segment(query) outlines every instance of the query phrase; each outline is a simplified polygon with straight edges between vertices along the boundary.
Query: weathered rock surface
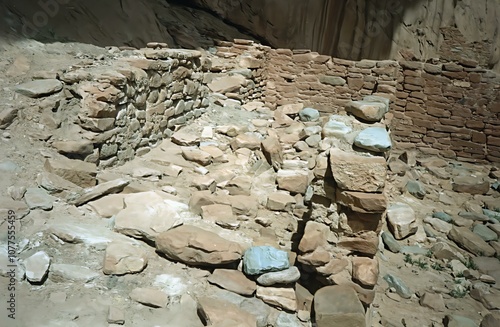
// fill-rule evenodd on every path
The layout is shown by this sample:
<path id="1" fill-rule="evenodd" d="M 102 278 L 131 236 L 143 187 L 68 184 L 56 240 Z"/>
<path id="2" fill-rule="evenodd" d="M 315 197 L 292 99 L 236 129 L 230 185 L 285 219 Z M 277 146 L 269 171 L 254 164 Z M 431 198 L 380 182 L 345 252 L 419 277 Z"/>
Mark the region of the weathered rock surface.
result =
<path id="1" fill-rule="evenodd" d="M 205 326 L 216 326 L 227 327 L 231 326 L 252 327 L 256 327 L 257 325 L 256 317 L 241 308 L 237 305 L 227 301 L 206 297 L 200 297 L 198 300 L 198 305 L 197 312 Z"/>
<path id="2" fill-rule="evenodd" d="M 107 247 L 105 252 L 103 268 L 103 273 L 109 275 L 121 275 L 140 272 L 148 265 L 148 259 L 145 252 L 137 245 L 123 242 L 112 242 Z"/>
<path id="3" fill-rule="evenodd" d="M 300 276 L 300 272 L 297 267 L 293 266 L 281 271 L 264 273 L 257 278 L 257 284 L 264 286 L 271 286 L 277 284 L 289 284 L 294 283 L 299 280 Z"/>
<path id="4" fill-rule="evenodd" d="M 330 149 L 330 162 L 332 174 L 338 186 L 344 190 L 366 192 L 380 192 L 384 189 L 387 172 L 386 162 L 384 158 L 376 157 L 365 157 L 345 152 L 338 149 Z"/>
<path id="5" fill-rule="evenodd" d="M 365 326 L 365 316 L 363 307 L 354 289 L 348 286 L 338 285 L 333 286 L 327 286 L 318 290 L 314 296 L 314 310 L 316 314 L 316 322 L 318 327 L 327 327 L 336 326 L 340 327 L 361 326 Z"/>
<path id="6" fill-rule="evenodd" d="M 131 299 L 142 304 L 155 308 L 165 308 L 169 302 L 169 296 L 162 291 L 154 289 L 146 288 L 135 288 L 129 295 Z"/>
<path id="7" fill-rule="evenodd" d="M 40 283 L 44 281 L 47 276 L 51 262 L 51 259 L 46 252 L 40 251 L 27 258 L 24 262 L 26 272 L 25 272 L 27 280 L 32 283 Z"/>
<path id="8" fill-rule="evenodd" d="M 294 289 L 292 288 L 285 288 L 267 287 L 257 286 L 256 297 L 269 304 L 275 306 L 282 308 L 289 311 L 297 311 L 297 301 Z"/>
<path id="9" fill-rule="evenodd" d="M 81 282 L 86 283 L 91 281 L 99 277 L 99 274 L 87 267 L 75 265 L 67 264 L 57 264 L 53 263 L 50 267 L 50 271 L 49 276 L 50 280 L 57 282 Z"/>
<path id="10" fill-rule="evenodd" d="M 63 83 L 56 79 L 45 79 L 43 80 L 36 80 L 18 85 L 14 87 L 14 90 L 19 93 L 32 98 L 36 98 L 52 94 L 60 91 L 63 87 Z"/>
<path id="11" fill-rule="evenodd" d="M 495 250 L 486 242 L 478 235 L 471 231 L 465 227 L 459 227 L 453 226 L 451 230 L 448 235 L 449 238 L 454 241 L 460 246 L 473 253 L 479 256 L 495 256 Z"/>
<path id="12" fill-rule="evenodd" d="M 207 279 L 209 283 L 217 285 L 229 291 L 239 294 L 247 296 L 251 296 L 255 292 L 256 288 L 256 283 L 250 280 L 241 272 L 237 270 L 225 269 L 215 269 L 213 273 Z"/>
<path id="13" fill-rule="evenodd" d="M 289 268 L 290 264 L 287 252 L 268 246 L 253 246 L 245 251 L 243 258 L 243 268 L 245 273 L 249 275 L 256 275 L 268 272 L 279 271 Z"/>
<path id="14" fill-rule="evenodd" d="M 93 187 L 96 183 L 95 177 L 97 173 L 96 169 L 96 165 L 91 163 L 77 160 L 68 159 L 64 157 L 59 157 L 57 158 L 51 158 L 46 160 L 45 165 L 45 169 L 49 172 L 53 173 L 81 187 Z"/>
<path id="15" fill-rule="evenodd" d="M 375 122 L 380 121 L 388 110 L 388 106 L 386 104 L 378 102 L 358 101 L 351 101 L 346 105 L 345 109 L 347 112 L 352 114 L 357 117 L 370 122 Z"/>
<path id="16" fill-rule="evenodd" d="M 418 228 L 415 223 L 416 219 L 414 210 L 408 205 L 403 203 L 397 203 L 389 206 L 387 210 L 387 219 L 390 227 L 393 234 L 396 239 L 400 240 L 408 236 L 416 233 Z"/>
<path id="17" fill-rule="evenodd" d="M 180 261 L 187 264 L 205 266 L 214 266 L 227 264 L 240 260 L 243 254 L 243 250 L 240 244 L 225 239 L 212 232 L 193 226 L 187 225 L 183 225 L 158 234 L 156 238 L 156 247 L 157 251 L 163 254 L 168 258 L 172 260 Z"/>

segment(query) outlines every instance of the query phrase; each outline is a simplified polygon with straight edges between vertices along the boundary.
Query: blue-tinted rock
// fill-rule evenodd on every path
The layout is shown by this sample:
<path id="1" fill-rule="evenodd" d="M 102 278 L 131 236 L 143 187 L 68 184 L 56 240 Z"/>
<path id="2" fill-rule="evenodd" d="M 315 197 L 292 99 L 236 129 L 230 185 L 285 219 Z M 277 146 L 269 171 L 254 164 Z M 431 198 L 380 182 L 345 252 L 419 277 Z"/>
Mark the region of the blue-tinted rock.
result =
<path id="1" fill-rule="evenodd" d="M 477 234 L 484 240 L 488 242 L 489 241 L 494 241 L 498 240 L 498 235 L 492 230 L 485 225 L 479 224 L 478 224 L 474 226 L 473 231 L 473 232 Z"/>
<path id="2" fill-rule="evenodd" d="M 423 199 L 425 197 L 426 193 L 425 187 L 424 187 L 422 183 L 418 181 L 411 180 L 407 182 L 406 187 L 407 190 L 410 194 L 419 199 Z"/>
<path id="3" fill-rule="evenodd" d="M 483 214 L 490 218 L 495 219 L 495 220 L 500 221 L 500 212 L 492 211 L 494 210 L 483 209 Z"/>
<path id="4" fill-rule="evenodd" d="M 426 255 L 429 251 L 428 249 L 420 247 L 421 246 L 402 246 L 401 251 L 399 251 L 403 254 L 409 254 L 422 255 Z"/>
<path id="5" fill-rule="evenodd" d="M 320 116 L 319 111 L 315 109 L 311 108 L 303 108 L 299 113 L 300 120 L 306 122 L 310 122 L 318 120 Z"/>
<path id="6" fill-rule="evenodd" d="M 389 135 L 386 129 L 381 127 L 369 127 L 359 133 L 354 140 L 354 144 L 360 148 L 375 152 L 384 152 L 390 150 L 392 146 L 392 143 Z"/>
<path id="7" fill-rule="evenodd" d="M 432 217 L 437 218 L 444 221 L 448 223 L 452 223 L 453 219 L 451 216 L 443 212 L 434 212 L 432 216 Z"/>
<path id="8" fill-rule="evenodd" d="M 389 286 L 394 288 L 395 289 L 397 294 L 406 299 L 410 298 L 412 296 L 412 292 L 410 290 L 403 281 L 399 278 L 391 274 L 386 274 L 383 278 L 389 285 Z"/>
<path id="9" fill-rule="evenodd" d="M 323 127 L 323 132 L 322 130 L 323 137 L 341 137 L 351 132 L 352 132 L 352 127 L 348 126 L 343 122 L 337 119 L 342 117 L 336 115 L 332 115 L 329 120 Z"/>
<path id="10" fill-rule="evenodd" d="M 288 256 L 287 252 L 268 246 L 255 246 L 248 249 L 243 256 L 243 268 L 245 273 L 249 275 L 256 275 L 268 272 L 279 271 L 284 270 L 290 267 Z"/>
<path id="11" fill-rule="evenodd" d="M 383 242 L 388 249 L 392 252 L 395 253 L 399 253 L 401 250 L 401 246 L 395 239 L 392 234 L 387 232 L 383 232 L 382 234 L 382 238 Z"/>

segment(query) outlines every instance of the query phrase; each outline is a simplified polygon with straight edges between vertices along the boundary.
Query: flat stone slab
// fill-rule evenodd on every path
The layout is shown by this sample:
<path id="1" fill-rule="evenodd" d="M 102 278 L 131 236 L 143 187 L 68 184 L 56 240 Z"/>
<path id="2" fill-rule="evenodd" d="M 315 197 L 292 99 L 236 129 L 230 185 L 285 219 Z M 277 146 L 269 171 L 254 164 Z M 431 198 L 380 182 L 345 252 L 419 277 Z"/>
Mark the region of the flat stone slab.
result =
<path id="1" fill-rule="evenodd" d="M 261 275 L 257 278 L 257 284 L 264 286 L 271 286 L 277 284 L 290 284 L 294 283 L 299 280 L 300 276 L 300 272 L 297 267 L 293 266 L 281 271 L 265 273 Z"/>
<path id="2" fill-rule="evenodd" d="M 213 273 L 207 279 L 209 283 L 217 285 L 232 292 L 243 295 L 248 296 L 252 296 L 256 289 L 256 283 L 250 280 L 241 272 L 237 270 L 225 269 L 215 269 Z"/>
<path id="3" fill-rule="evenodd" d="M 53 203 L 56 198 L 48 194 L 44 189 L 38 188 L 29 188 L 26 192 L 24 197 L 27 205 L 31 210 L 35 209 L 50 210 L 53 208 Z"/>
<path id="4" fill-rule="evenodd" d="M 380 121 L 388 110 L 388 106 L 384 103 L 379 102 L 359 101 L 350 101 L 345 108 L 346 112 L 353 114 L 356 117 L 366 121 L 372 122 L 376 122 Z"/>
<path id="5" fill-rule="evenodd" d="M 99 273 L 96 272 L 87 267 L 69 264 L 52 264 L 50 267 L 49 279 L 55 282 L 82 282 L 86 283 L 91 281 L 95 279 L 100 276 Z"/>
<path id="6" fill-rule="evenodd" d="M 36 80 L 18 85 L 13 88 L 18 93 L 32 98 L 36 98 L 52 94 L 60 91 L 63 87 L 63 83 L 56 79 L 44 79 L 40 80 Z"/>

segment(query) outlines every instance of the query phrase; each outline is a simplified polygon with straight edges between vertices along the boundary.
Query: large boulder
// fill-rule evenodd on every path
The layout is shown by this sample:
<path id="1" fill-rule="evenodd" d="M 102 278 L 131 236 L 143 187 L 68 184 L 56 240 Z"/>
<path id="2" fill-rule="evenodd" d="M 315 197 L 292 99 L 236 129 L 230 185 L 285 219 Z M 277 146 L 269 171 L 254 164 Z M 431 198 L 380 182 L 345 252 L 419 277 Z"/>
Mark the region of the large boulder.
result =
<path id="1" fill-rule="evenodd" d="M 163 254 L 169 259 L 197 266 L 218 266 L 236 262 L 241 259 L 243 252 L 242 246 L 238 243 L 227 240 L 212 232 L 194 226 L 186 225 L 182 225 L 161 233 L 156 238 L 156 247 L 157 251 Z"/>

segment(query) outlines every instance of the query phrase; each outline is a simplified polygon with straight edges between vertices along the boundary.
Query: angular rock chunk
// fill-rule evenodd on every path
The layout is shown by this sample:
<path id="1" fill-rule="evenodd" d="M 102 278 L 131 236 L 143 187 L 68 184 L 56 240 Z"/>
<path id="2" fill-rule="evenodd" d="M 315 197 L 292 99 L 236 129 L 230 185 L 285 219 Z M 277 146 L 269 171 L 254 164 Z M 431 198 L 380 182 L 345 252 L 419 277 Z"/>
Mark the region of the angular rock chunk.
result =
<path id="1" fill-rule="evenodd" d="M 122 242 L 112 242 L 106 248 L 103 267 L 103 273 L 109 275 L 121 275 L 140 272 L 147 266 L 148 260 L 145 252 L 138 246 L 133 244 Z"/>
<path id="2" fill-rule="evenodd" d="M 49 277 L 51 281 L 58 282 L 81 282 L 86 283 L 91 281 L 100 276 L 99 274 L 87 267 L 75 265 L 67 264 L 52 264 L 50 267 L 50 272 Z"/>
<path id="3" fill-rule="evenodd" d="M 225 269 L 215 269 L 213 273 L 206 279 L 209 283 L 217 285 L 225 289 L 235 293 L 247 296 L 252 296 L 256 289 L 256 283 L 250 280 L 241 272 L 237 270 Z"/>
<path id="4" fill-rule="evenodd" d="M 453 178 L 452 183 L 453 191 L 458 192 L 473 194 L 485 194 L 489 191 L 490 185 L 488 181 L 481 178 L 474 177 L 470 176 L 458 176 Z"/>
<path id="5" fill-rule="evenodd" d="M 26 203 L 30 209 L 34 209 L 51 210 L 53 207 L 53 203 L 55 200 L 55 198 L 47 193 L 44 189 L 38 188 L 28 188 L 25 194 L 25 199 Z"/>
<path id="6" fill-rule="evenodd" d="M 224 300 L 205 297 L 200 297 L 198 300 L 197 312 L 205 326 L 216 326 L 227 327 L 231 326 L 252 327 L 257 327 L 257 321 L 255 316 L 246 311 L 241 309 L 240 306 Z"/>
<path id="7" fill-rule="evenodd" d="M 268 272 L 283 270 L 289 268 L 290 265 L 287 252 L 268 246 L 254 246 L 245 251 L 243 259 L 243 268 L 245 273 L 249 275 L 256 275 Z"/>
<path id="8" fill-rule="evenodd" d="M 299 280 L 300 276 L 300 272 L 297 267 L 293 266 L 289 268 L 281 271 L 264 273 L 257 278 L 257 283 L 263 286 L 271 286 L 277 284 L 289 284 L 294 283 Z"/>
<path id="9" fill-rule="evenodd" d="M 387 172 L 387 165 L 385 159 L 380 157 L 365 157 L 345 152 L 336 148 L 330 150 L 330 162 L 332 174 L 338 186 L 344 190 L 366 192 L 380 192 L 384 189 Z"/>
<path id="10" fill-rule="evenodd" d="M 277 182 L 280 189 L 288 191 L 295 194 L 298 193 L 303 194 L 306 192 L 309 182 L 308 172 L 304 170 L 305 171 L 299 170 L 279 170 L 277 174 Z"/>
<path id="11" fill-rule="evenodd" d="M 365 321 L 365 315 L 363 306 L 360 301 L 356 292 L 351 286 L 336 285 L 334 286 L 327 286 L 320 289 L 315 293 L 314 300 L 314 308 L 316 315 L 316 322 L 318 327 L 337 327 L 366 326 Z"/>
<path id="12" fill-rule="evenodd" d="M 416 219 L 414 210 L 408 205 L 403 203 L 396 203 L 389 206 L 387 210 L 387 219 L 390 227 L 393 234 L 396 239 L 400 240 L 408 236 L 416 233 L 418 228 L 416 224 Z"/>
<path id="13" fill-rule="evenodd" d="M 155 308 L 165 308 L 169 302 L 169 298 L 167 294 L 162 291 L 154 289 L 146 288 L 135 288 L 129 295 L 131 299 L 142 304 Z"/>
<path id="14" fill-rule="evenodd" d="M 277 306 L 290 311 L 297 311 L 297 301 L 295 292 L 293 288 L 287 288 L 265 287 L 257 286 L 256 297 L 267 303 L 271 305 Z"/>
<path id="15" fill-rule="evenodd" d="M 354 144 L 360 148 L 371 151 L 381 153 L 385 152 L 391 149 L 392 145 L 391 139 L 389 134 L 385 128 L 377 127 L 370 127 L 365 129 L 358 134 L 354 140 Z"/>
<path id="16" fill-rule="evenodd" d="M 63 157 L 56 158 L 50 158 L 46 160 L 44 167 L 48 172 L 53 173 L 81 187 L 91 187 L 96 185 L 97 168 L 95 164 L 78 160 L 74 160 Z"/>
<path id="17" fill-rule="evenodd" d="M 124 179 L 117 179 L 111 181 L 100 184 L 90 188 L 85 189 L 74 201 L 72 201 L 74 205 L 79 206 L 88 202 L 92 200 L 111 193 L 117 193 L 122 191 L 131 181 Z"/>
<path id="18" fill-rule="evenodd" d="M 268 162 L 276 171 L 280 169 L 283 162 L 283 150 L 282 146 L 277 137 L 270 136 L 261 142 L 261 146 L 265 157 Z"/>
<path id="19" fill-rule="evenodd" d="M 183 262 L 190 265 L 209 266 L 217 266 L 232 263 L 241 259 L 243 252 L 241 245 L 235 242 L 229 241 L 212 232 L 193 226 L 183 225 L 158 234 L 156 238 L 156 248 L 158 252 L 162 253 L 169 259 Z"/>
<path id="20" fill-rule="evenodd" d="M 24 261 L 25 271 L 27 280 L 32 283 L 39 283 L 44 281 L 48 273 L 51 262 L 51 259 L 47 253 L 43 251 L 39 251 L 34 254 L 28 258 Z"/>
<path id="21" fill-rule="evenodd" d="M 495 250 L 477 234 L 471 231 L 465 227 L 459 227 L 453 226 L 451 230 L 448 235 L 449 238 L 454 241 L 460 246 L 473 253 L 479 256 L 485 256 L 490 257 L 495 255 Z"/>
<path id="22" fill-rule="evenodd" d="M 384 103 L 379 102 L 357 101 L 350 101 L 345 108 L 346 112 L 353 114 L 356 117 L 371 122 L 375 122 L 380 121 L 383 117 L 388 111 L 388 106 Z"/>
<path id="23" fill-rule="evenodd" d="M 381 193 L 367 193 L 359 192 L 343 191 L 337 190 L 337 196 L 336 200 L 344 206 L 348 207 L 352 210 L 358 212 L 364 213 L 377 212 L 384 212 L 387 206 L 387 200 L 385 194 Z"/>

